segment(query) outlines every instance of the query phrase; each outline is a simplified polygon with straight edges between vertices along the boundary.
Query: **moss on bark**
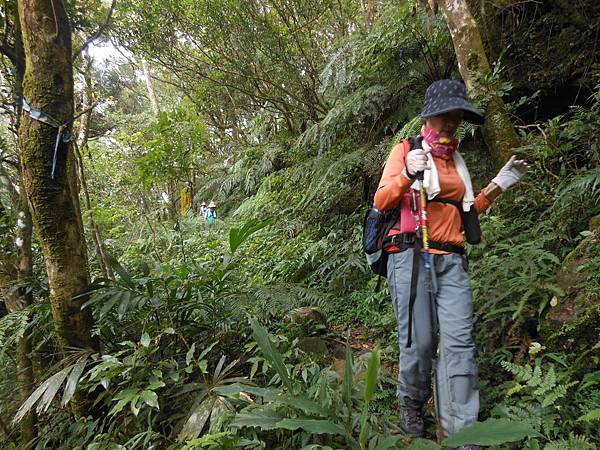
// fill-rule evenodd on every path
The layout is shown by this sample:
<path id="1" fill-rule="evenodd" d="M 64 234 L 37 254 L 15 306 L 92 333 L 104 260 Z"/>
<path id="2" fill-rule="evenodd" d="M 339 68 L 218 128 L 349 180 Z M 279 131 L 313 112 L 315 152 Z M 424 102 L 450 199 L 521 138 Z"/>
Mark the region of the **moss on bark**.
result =
<path id="1" fill-rule="evenodd" d="M 92 318 L 89 310 L 80 311 L 80 302 L 73 301 L 72 297 L 88 285 L 89 281 L 86 250 L 78 207 L 75 203 L 70 180 L 73 154 L 69 144 L 61 142 L 59 146 L 55 178 L 50 177 L 57 129 L 23 114 L 19 130 L 19 138 L 24 184 L 31 210 L 33 222 L 44 254 L 50 289 L 50 299 L 55 326 L 64 347 L 96 347 L 90 333 Z M 18 5 L 26 60 L 23 93 L 29 104 L 49 114 L 62 123 L 69 122 L 68 131 L 73 114 L 73 89 L 71 32 L 63 1 L 19 0 Z"/>
<path id="2" fill-rule="evenodd" d="M 438 3 L 443 13 L 449 29 L 457 57 L 459 70 L 464 81 L 469 89 L 473 89 L 477 84 L 477 74 L 489 70 L 490 66 L 487 58 L 478 26 L 465 0 L 439 0 Z M 520 145 L 512 123 L 506 111 L 503 101 L 491 92 L 480 92 L 476 95 L 488 96 L 492 97 L 485 112 L 486 123 L 483 132 L 484 139 L 488 147 L 494 163 L 497 168 L 501 167 L 510 156 L 514 148 Z"/>

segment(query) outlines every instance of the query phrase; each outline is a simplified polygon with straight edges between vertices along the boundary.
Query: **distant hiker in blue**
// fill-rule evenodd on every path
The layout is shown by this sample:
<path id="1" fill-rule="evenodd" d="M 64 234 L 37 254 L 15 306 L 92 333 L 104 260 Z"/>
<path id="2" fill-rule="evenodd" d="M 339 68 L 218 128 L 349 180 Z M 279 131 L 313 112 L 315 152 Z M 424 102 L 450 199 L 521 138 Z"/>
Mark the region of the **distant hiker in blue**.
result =
<path id="1" fill-rule="evenodd" d="M 205 211 L 205 218 L 206 222 L 210 224 L 214 224 L 217 218 L 217 213 L 216 209 L 217 205 L 212 200 Z"/>

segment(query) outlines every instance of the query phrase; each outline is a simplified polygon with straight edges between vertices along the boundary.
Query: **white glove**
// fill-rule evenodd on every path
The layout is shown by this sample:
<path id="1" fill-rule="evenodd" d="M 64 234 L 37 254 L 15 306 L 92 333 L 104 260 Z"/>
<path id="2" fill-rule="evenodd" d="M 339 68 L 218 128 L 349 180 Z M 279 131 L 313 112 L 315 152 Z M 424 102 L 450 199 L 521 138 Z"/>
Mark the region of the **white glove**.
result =
<path id="1" fill-rule="evenodd" d="M 519 181 L 526 173 L 529 167 L 525 160 L 516 160 L 516 156 L 514 154 L 505 165 L 501 169 L 497 175 L 492 181 L 504 191 Z"/>
<path id="2" fill-rule="evenodd" d="M 417 173 L 430 168 L 428 164 L 428 154 L 431 150 L 415 149 L 407 153 L 406 160 L 406 169 L 408 177 L 414 177 Z"/>

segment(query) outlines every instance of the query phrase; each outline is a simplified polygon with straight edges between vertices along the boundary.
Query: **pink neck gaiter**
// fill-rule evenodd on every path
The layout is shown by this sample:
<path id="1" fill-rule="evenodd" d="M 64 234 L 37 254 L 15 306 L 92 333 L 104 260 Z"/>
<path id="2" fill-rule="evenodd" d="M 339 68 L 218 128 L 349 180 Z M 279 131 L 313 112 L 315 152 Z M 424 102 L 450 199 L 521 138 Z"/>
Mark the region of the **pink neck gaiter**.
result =
<path id="1" fill-rule="evenodd" d="M 431 152 L 434 157 L 440 158 L 446 160 L 450 160 L 458 145 L 458 139 L 452 135 L 444 132 L 438 132 L 431 128 L 425 127 L 423 131 L 423 137 L 425 141 L 431 148 Z"/>

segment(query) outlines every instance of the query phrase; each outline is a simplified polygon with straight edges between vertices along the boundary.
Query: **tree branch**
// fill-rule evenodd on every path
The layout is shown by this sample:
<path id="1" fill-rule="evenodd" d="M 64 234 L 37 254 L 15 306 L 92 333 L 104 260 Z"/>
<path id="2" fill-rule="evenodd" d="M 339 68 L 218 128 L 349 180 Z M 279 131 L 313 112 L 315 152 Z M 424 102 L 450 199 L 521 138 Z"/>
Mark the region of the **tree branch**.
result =
<path id="1" fill-rule="evenodd" d="M 80 48 L 75 51 L 72 58 L 74 62 L 80 54 L 95 40 L 103 34 L 106 29 L 109 25 L 116 5 L 116 0 L 112 0 L 110 8 L 105 21 L 99 27 L 83 44 Z"/>
<path id="2" fill-rule="evenodd" d="M 16 59 L 16 54 L 15 50 L 8 42 L 4 41 L 3 40 L 0 44 L 0 54 L 2 54 L 6 56 L 11 62 L 14 66 Z"/>

